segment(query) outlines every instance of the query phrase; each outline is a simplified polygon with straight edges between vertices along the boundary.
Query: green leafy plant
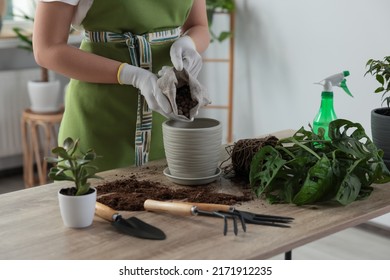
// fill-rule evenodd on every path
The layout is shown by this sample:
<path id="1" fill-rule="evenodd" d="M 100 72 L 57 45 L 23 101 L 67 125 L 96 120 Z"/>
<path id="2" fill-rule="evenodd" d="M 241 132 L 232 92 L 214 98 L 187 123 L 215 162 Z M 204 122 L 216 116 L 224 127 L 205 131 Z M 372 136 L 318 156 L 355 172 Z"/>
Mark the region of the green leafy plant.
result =
<path id="1" fill-rule="evenodd" d="M 221 42 L 229 38 L 233 35 L 232 32 L 228 31 L 223 31 L 219 34 L 215 34 L 215 32 L 211 28 L 213 24 L 214 15 L 217 13 L 231 13 L 235 10 L 235 5 L 234 0 L 207 0 L 206 3 L 208 21 L 209 27 L 209 31 L 211 36 L 211 40 Z"/>
<path id="2" fill-rule="evenodd" d="M 71 137 L 64 139 L 63 147 L 55 147 L 51 152 L 59 157 L 45 157 L 47 162 L 56 164 L 52 167 L 51 167 L 48 175 L 50 179 L 58 181 L 70 181 L 74 182 L 76 190 L 75 196 L 86 194 L 90 188 L 90 183 L 87 181 L 92 178 L 103 179 L 96 175 L 97 167 L 90 164 L 99 156 L 91 149 L 84 153 L 79 150 L 79 139 L 74 141 Z"/>
<path id="3" fill-rule="evenodd" d="M 384 102 L 385 103 L 387 104 L 387 107 L 390 107 L 390 96 L 385 97 L 387 96 L 386 95 L 390 90 L 390 56 L 386 56 L 381 60 L 369 59 L 366 64 L 366 68 L 368 68 L 365 74 L 365 75 L 369 74 L 373 76 L 375 76 L 376 79 L 380 85 L 375 91 L 375 93 L 381 93 L 382 95 L 382 106 Z"/>
<path id="4" fill-rule="evenodd" d="M 370 195 L 373 189 L 370 185 L 374 183 L 380 184 L 390 182 L 390 173 L 383 161 L 383 151 L 378 149 L 369 138 L 360 124 L 341 119 L 330 122 L 329 129 L 330 140 L 324 140 L 324 129 L 320 128 L 318 134 L 301 128 L 291 137 L 280 139 L 275 147 L 267 146 L 260 149 L 252 159 L 249 178 L 251 186 L 258 197 L 263 196 L 271 203 L 293 203 L 297 205 L 310 204 L 327 201 L 336 201 L 340 204 L 346 205 L 358 199 L 362 199 Z"/>

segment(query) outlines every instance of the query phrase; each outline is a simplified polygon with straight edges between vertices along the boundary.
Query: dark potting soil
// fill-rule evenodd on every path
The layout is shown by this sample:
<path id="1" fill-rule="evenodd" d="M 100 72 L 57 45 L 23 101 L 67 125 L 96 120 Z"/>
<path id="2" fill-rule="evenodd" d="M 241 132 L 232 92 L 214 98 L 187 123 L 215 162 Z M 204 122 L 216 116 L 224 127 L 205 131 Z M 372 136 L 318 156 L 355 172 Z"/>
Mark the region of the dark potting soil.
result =
<path id="1" fill-rule="evenodd" d="M 165 201 L 170 200 L 179 200 L 192 202 L 213 203 L 229 205 L 239 204 L 239 203 L 252 200 L 253 196 L 250 190 L 243 190 L 243 195 L 239 196 L 217 192 L 209 185 L 188 187 L 171 188 L 160 183 L 147 180 L 136 180 L 134 175 L 132 177 L 105 183 L 96 187 L 98 194 L 98 201 L 118 211 L 143 211 L 144 209 L 143 205 L 145 200 L 150 199 Z"/>
<path id="2" fill-rule="evenodd" d="M 77 191 L 76 187 L 72 187 L 68 188 L 63 188 L 60 190 L 60 194 L 70 196 L 76 196 Z M 93 189 L 89 189 L 87 193 L 85 194 L 89 194 L 94 192 L 94 190 Z"/>
<path id="3" fill-rule="evenodd" d="M 189 85 L 185 85 L 178 88 L 177 87 L 176 95 L 176 99 L 175 99 L 177 106 L 179 115 L 183 115 L 189 119 L 190 117 L 190 110 L 196 106 L 198 105 L 198 101 L 192 99 L 192 98 Z"/>

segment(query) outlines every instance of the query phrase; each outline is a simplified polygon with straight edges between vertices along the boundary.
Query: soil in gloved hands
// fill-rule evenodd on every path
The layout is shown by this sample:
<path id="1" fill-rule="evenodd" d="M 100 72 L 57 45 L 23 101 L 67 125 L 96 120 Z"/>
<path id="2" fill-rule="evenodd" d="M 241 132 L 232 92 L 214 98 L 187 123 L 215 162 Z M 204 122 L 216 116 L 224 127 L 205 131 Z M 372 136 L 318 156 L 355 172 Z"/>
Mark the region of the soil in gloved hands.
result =
<path id="1" fill-rule="evenodd" d="M 189 85 L 185 85 L 178 88 L 177 87 L 176 94 L 176 99 L 175 99 L 177 106 L 179 116 L 180 115 L 182 115 L 190 119 L 190 110 L 198 105 L 198 101 L 192 99 Z"/>

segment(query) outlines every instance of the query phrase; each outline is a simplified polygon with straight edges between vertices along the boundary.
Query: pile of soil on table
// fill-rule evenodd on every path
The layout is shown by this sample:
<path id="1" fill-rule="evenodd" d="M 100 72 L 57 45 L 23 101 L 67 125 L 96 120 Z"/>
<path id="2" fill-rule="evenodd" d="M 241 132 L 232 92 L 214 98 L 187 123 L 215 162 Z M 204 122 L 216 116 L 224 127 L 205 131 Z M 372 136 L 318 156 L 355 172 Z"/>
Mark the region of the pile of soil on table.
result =
<path id="1" fill-rule="evenodd" d="M 134 176 L 127 178 L 105 183 L 96 187 L 98 196 L 98 201 L 118 211 L 143 211 L 144 209 L 143 204 L 146 199 L 151 199 L 164 201 L 173 200 L 179 200 L 192 202 L 213 203 L 229 205 L 239 204 L 239 203 L 252 200 L 253 196 L 250 190 L 243 190 L 242 196 L 238 196 L 234 195 L 217 192 L 209 185 L 189 187 L 185 187 L 171 188 L 160 183 L 147 180 L 137 180 Z"/>

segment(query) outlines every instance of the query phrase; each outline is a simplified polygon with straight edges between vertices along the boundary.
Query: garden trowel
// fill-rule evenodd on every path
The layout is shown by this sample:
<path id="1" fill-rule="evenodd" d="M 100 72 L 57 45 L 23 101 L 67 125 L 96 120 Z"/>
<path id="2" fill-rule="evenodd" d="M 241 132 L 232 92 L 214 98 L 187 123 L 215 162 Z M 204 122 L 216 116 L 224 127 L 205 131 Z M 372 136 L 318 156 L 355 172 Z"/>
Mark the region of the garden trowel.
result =
<path id="1" fill-rule="evenodd" d="M 100 217 L 108 221 L 112 222 L 112 225 L 122 232 L 135 237 L 146 239 L 160 240 L 164 240 L 166 237 L 165 233 L 161 230 L 135 217 L 131 217 L 125 220 L 118 212 L 111 208 L 101 203 L 96 202 L 96 210 L 95 214 Z"/>

